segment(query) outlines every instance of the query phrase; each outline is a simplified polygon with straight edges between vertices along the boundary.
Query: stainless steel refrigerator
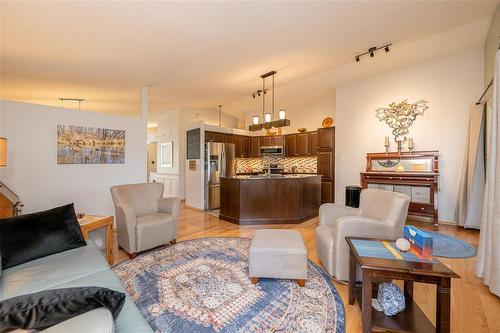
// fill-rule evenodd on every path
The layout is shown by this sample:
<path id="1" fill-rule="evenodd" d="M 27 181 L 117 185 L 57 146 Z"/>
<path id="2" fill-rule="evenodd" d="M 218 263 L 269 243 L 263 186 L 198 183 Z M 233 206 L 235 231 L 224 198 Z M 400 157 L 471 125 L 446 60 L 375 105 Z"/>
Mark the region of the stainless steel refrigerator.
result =
<path id="1" fill-rule="evenodd" d="M 207 142 L 205 145 L 204 163 L 205 177 L 205 210 L 214 210 L 220 208 L 220 177 L 229 177 L 235 175 L 235 145 L 228 143 Z"/>

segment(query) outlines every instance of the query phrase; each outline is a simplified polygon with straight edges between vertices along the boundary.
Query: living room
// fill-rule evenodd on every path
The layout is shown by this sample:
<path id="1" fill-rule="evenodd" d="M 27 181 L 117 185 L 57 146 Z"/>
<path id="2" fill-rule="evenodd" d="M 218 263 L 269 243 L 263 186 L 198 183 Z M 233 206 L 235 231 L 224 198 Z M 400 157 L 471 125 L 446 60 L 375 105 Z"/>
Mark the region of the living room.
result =
<path id="1" fill-rule="evenodd" d="M 0 332 L 31 330 L 49 332 L 356 332 L 387 331 L 414 332 L 495 332 L 500 330 L 500 274 L 496 188 L 498 83 L 500 71 L 500 10 L 498 1 L 240 2 L 101 1 L 1 1 L 0 6 L 0 254 Z"/>

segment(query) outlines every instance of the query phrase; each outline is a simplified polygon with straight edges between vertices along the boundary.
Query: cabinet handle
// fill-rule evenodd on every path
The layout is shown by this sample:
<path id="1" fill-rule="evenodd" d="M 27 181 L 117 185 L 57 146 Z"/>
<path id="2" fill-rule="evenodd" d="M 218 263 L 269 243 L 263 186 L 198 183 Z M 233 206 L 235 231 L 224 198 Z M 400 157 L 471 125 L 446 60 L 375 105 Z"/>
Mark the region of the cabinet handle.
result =
<path id="1" fill-rule="evenodd" d="M 424 211 L 426 209 L 423 207 L 421 207 L 421 210 Z"/>

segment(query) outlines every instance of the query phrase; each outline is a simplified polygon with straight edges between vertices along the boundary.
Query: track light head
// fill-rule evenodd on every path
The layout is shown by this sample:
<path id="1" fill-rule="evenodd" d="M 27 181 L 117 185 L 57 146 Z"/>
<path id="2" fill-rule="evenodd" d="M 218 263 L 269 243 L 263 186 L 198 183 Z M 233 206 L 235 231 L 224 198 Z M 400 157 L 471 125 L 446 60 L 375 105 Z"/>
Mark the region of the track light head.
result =
<path id="1" fill-rule="evenodd" d="M 253 98 L 255 98 L 255 94 L 252 94 Z"/>
<path id="2" fill-rule="evenodd" d="M 370 53 L 370 57 L 374 57 L 374 52 L 370 52 L 369 55 Z"/>
<path id="3" fill-rule="evenodd" d="M 360 61 L 360 57 L 358 56 L 355 57 L 356 62 L 359 62 Z"/>
<path id="4" fill-rule="evenodd" d="M 389 47 L 389 46 L 388 44 L 387 47 L 386 45 L 384 49 L 387 54 L 390 50 Z"/>
<path id="5" fill-rule="evenodd" d="M 260 91 L 257 92 L 258 96 L 261 96 Z"/>

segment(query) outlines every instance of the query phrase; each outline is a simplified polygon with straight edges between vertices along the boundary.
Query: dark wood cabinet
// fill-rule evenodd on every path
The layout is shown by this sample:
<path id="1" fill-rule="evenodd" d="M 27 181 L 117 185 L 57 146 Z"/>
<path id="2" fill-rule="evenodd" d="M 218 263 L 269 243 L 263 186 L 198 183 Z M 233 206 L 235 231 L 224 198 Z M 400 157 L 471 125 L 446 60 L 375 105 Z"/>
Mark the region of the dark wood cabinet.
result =
<path id="1" fill-rule="evenodd" d="M 323 176 L 324 180 L 329 180 L 333 178 L 334 160 L 333 156 L 333 152 L 329 151 L 330 152 L 327 151 L 323 152 L 318 152 L 317 157 L 317 170 L 318 174 Z"/>
<path id="2" fill-rule="evenodd" d="M 285 147 L 285 156 L 288 157 L 293 157 L 297 156 L 297 151 L 296 153 L 297 147 L 297 135 L 295 134 L 284 135 Z"/>
<path id="3" fill-rule="evenodd" d="M 213 141 L 213 132 L 207 131 L 205 131 L 205 142 L 208 142 Z"/>
<path id="4" fill-rule="evenodd" d="M 296 155 L 299 156 L 305 156 L 309 155 L 309 133 L 299 133 L 301 134 L 296 134 L 297 138 Z"/>
<path id="5" fill-rule="evenodd" d="M 271 146 L 272 146 L 272 137 L 270 136 L 264 136 L 260 137 L 260 146 L 264 147 Z"/>
<path id="6" fill-rule="evenodd" d="M 235 146 L 235 156 L 236 158 L 240 158 L 245 157 L 244 154 L 244 150 L 242 136 L 240 135 L 235 135 L 234 134 L 233 139 Z"/>
<path id="7" fill-rule="evenodd" d="M 232 134 L 224 134 L 224 141 L 222 142 L 227 143 L 234 143 L 234 135 Z"/>
<path id="8" fill-rule="evenodd" d="M 332 202 L 334 201 L 333 192 L 334 194 L 333 187 L 333 182 L 329 181 L 326 182 L 322 181 L 321 184 L 321 199 L 322 203 L 328 202 Z"/>
<path id="9" fill-rule="evenodd" d="M 251 152 L 250 156 L 253 157 L 259 157 L 260 155 L 260 150 L 259 152 L 260 144 L 260 137 L 251 137 Z"/>
<path id="10" fill-rule="evenodd" d="M 309 135 L 309 155 L 315 155 L 317 154 L 318 140 L 318 132 L 310 132 Z"/>
<path id="11" fill-rule="evenodd" d="M 283 146 L 284 144 L 284 140 L 282 135 L 277 135 L 272 137 L 272 146 Z"/>
<path id="12" fill-rule="evenodd" d="M 334 141 L 334 134 L 335 128 L 333 127 L 329 127 L 331 128 L 322 128 L 318 129 L 318 149 L 334 149 L 335 142 Z"/>
<path id="13" fill-rule="evenodd" d="M 212 140 L 209 141 L 220 142 L 222 142 L 221 143 L 225 141 L 225 134 L 223 133 L 216 132 L 212 132 Z"/>
<path id="14" fill-rule="evenodd" d="M 334 148 L 335 142 L 335 127 L 329 128 L 319 128 L 317 132 L 316 137 L 312 136 L 310 141 L 317 140 L 316 148 L 317 160 L 317 172 L 322 175 L 322 187 L 321 194 L 323 203 L 331 202 L 335 202 L 335 152 Z"/>
<path id="15" fill-rule="evenodd" d="M 252 153 L 252 138 L 248 136 L 242 136 L 242 151 L 243 157 L 247 158 L 251 157 Z"/>

